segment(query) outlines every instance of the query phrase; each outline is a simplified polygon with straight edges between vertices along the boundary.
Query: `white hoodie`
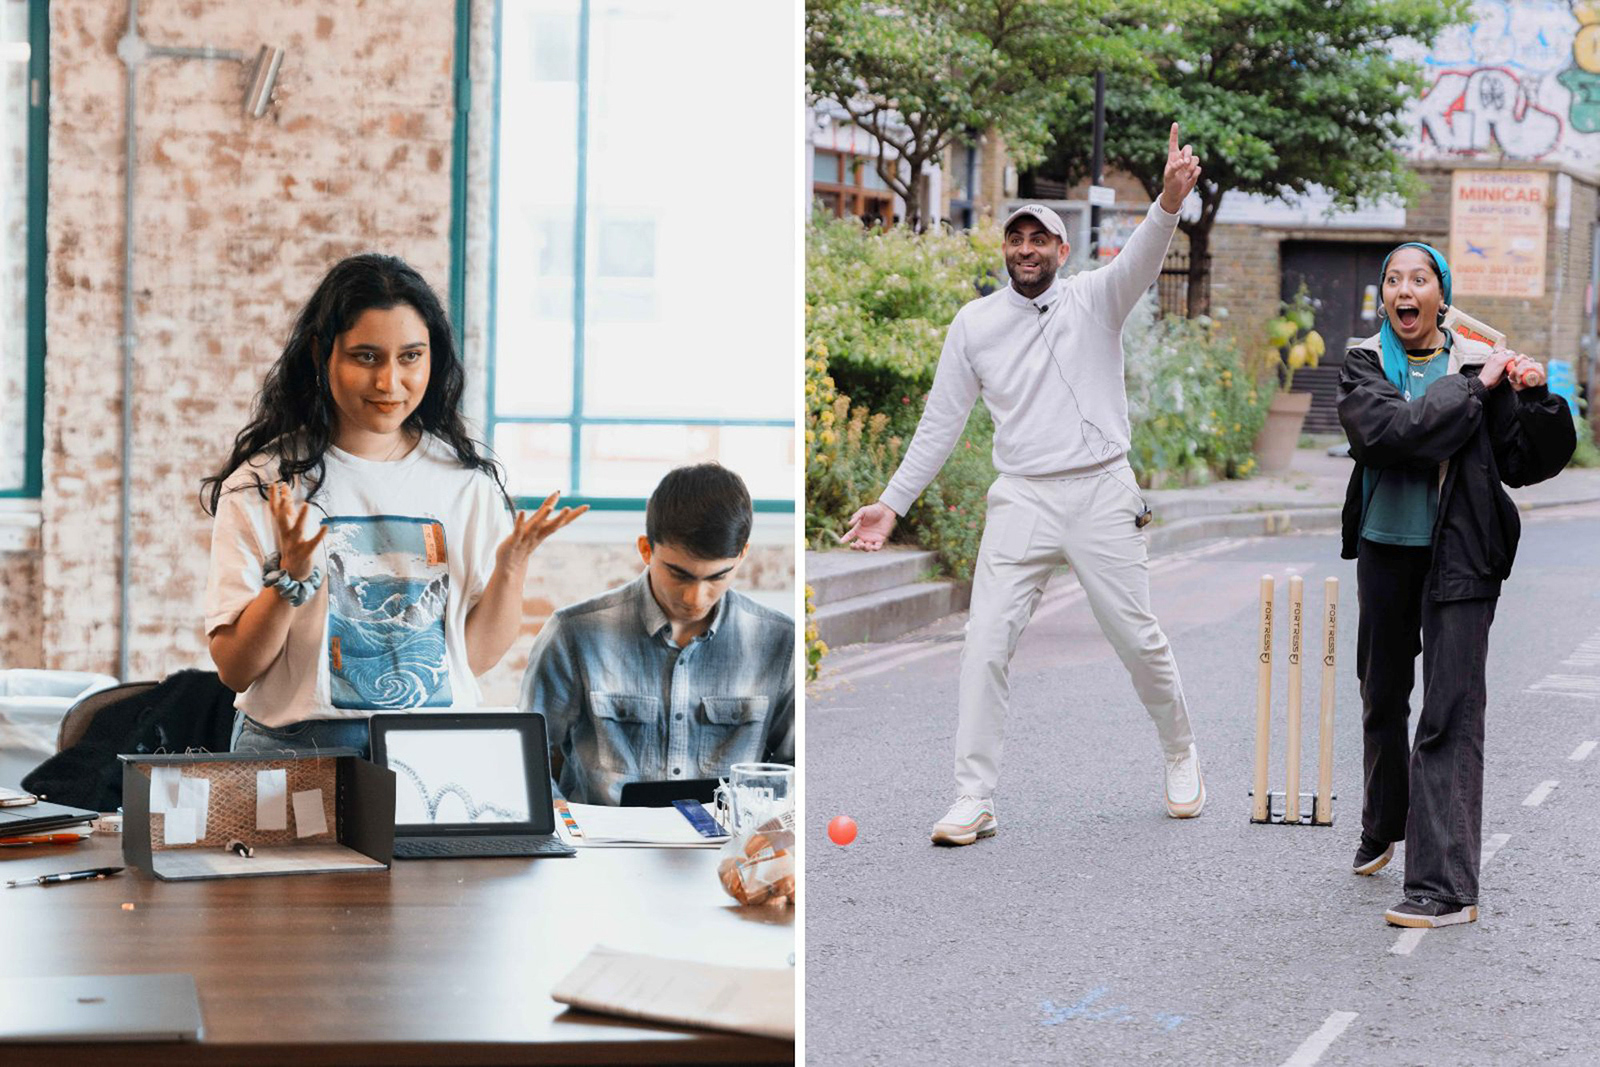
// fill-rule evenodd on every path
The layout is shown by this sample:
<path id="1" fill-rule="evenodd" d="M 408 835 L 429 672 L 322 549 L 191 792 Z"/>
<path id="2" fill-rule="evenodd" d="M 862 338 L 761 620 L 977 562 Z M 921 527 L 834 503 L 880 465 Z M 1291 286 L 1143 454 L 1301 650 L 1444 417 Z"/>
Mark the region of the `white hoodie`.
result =
<path id="1" fill-rule="evenodd" d="M 916 432 L 881 501 L 902 516 L 942 467 L 965 425 L 974 400 L 981 396 L 995 422 L 993 464 L 1003 475 L 1044 476 L 1110 467 L 1126 454 L 1130 439 L 1121 342 L 1122 325 L 1139 298 L 1157 279 L 1179 218 L 1156 203 L 1112 262 L 1101 269 L 1077 273 L 1030 300 L 1010 286 L 961 307 L 948 330 L 930 394 Z"/>

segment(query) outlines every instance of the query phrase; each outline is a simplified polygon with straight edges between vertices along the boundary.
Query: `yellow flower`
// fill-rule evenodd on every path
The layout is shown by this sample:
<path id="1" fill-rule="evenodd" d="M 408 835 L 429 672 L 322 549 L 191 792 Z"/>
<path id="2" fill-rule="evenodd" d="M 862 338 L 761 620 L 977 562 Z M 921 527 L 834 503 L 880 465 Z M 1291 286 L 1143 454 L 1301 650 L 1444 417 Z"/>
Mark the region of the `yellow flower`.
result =
<path id="1" fill-rule="evenodd" d="M 820 436 L 820 441 L 823 446 L 831 446 L 836 440 L 835 434 L 830 430 L 824 430 Z"/>

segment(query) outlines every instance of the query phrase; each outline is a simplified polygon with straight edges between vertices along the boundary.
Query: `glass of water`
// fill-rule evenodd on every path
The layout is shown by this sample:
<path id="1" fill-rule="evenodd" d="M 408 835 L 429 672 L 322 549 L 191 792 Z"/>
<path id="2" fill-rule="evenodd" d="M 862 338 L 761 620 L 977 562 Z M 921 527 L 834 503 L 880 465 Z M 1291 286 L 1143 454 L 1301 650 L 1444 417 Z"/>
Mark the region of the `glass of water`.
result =
<path id="1" fill-rule="evenodd" d="M 748 833 L 771 820 L 793 812 L 795 806 L 794 785 L 795 768 L 790 765 L 770 763 L 738 763 L 731 766 L 726 790 L 732 824 L 729 829 L 736 835 Z"/>

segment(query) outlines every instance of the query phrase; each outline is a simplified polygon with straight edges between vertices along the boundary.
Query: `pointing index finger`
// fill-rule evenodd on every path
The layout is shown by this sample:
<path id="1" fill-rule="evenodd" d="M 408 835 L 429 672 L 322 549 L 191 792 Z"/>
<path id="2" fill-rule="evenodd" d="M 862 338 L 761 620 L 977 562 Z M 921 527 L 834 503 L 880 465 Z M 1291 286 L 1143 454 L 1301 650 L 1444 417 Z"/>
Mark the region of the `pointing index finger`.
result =
<path id="1" fill-rule="evenodd" d="M 1178 149 L 1179 126 L 1175 120 L 1170 126 L 1169 135 L 1169 158 L 1175 155 Z"/>

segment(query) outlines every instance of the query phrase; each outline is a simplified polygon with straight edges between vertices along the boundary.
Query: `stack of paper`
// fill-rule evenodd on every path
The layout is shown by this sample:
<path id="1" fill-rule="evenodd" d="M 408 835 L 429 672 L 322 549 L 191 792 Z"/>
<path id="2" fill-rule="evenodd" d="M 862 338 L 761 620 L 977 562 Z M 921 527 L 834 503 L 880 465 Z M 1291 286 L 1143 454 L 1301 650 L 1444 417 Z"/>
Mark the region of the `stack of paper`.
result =
<path id="1" fill-rule="evenodd" d="M 784 1040 L 795 1039 L 795 983 L 793 970 L 718 966 L 688 961 L 679 961 L 597 947 L 551 992 L 554 1000 L 583 1010 L 666 1023 L 726 1030 Z"/>
<path id="2" fill-rule="evenodd" d="M 571 803 L 567 806 L 577 830 L 558 820 L 563 839 L 578 847 L 668 847 L 673 848 L 718 847 L 727 840 L 727 836 L 706 837 L 699 832 L 677 808 L 622 807 Z"/>

